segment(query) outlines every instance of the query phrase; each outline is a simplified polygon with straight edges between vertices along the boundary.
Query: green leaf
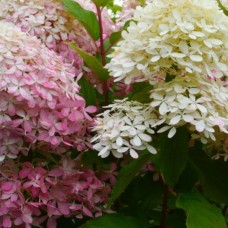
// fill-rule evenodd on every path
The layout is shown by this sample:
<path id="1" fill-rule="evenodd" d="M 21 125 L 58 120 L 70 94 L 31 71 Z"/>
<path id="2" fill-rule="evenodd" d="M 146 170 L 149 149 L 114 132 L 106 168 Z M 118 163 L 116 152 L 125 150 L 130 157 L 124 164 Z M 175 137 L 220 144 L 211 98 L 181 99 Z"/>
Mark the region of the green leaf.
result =
<path id="1" fill-rule="evenodd" d="M 150 92 L 146 89 L 148 88 L 144 88 L 141 90 L 143 91 L 135 94 L 134 94 L 132 98 L 131 98 L 132 100 L 140 102 L 145 104 L 146 103 L 150 103 L 151 101 L 149 93 Z"/>
<path id="2" fill-rule="evenodd" d="M 172 189 L 175 183 L 176 183 L 184 169 L 187 163 L 187 158 L 188 158 L 187 154 L 189 137 L 188 132 L 185 127 L 181 127 L 179 128 L 178 128 L 176 133 L 173 138 L 169 139 L 166 132 L 161 134 L 160 139 L 160 147 L 161 151 L 158 154 L 158 159 L 156 163 L 158 167 L 161 171 L 165 180 Z"/>
<path id="3" fill-rule="evenodd" d="M 178 208 L 180 208 L 184 209 L 187 217 L 187 223 L 186 221 L 187 228 L 225 228 L 227 227 L 223 216 L 220 210 L 215 206 L 206 201 L 200 194 L 196 193 L 186 193 L 184 194 L 180 194 L 177 200 L 176 204 Z"/>
<path id="4" fill-rule="evenodd" d="M 96 103 L 96 91 L 94 87 L 93 89 L 93 87 L 88 81 L 83 78 L 81 78 L 78 83 L 79 84 L 81 88 L 80 89 L 80 94 L 82 95 L 86 102 L 87 106 L 90 105 L 95 105 Z"/>
<path id="5" fill-rule="evenodd" d="M 148 173 L 136 176 L 126 189 L 119 199 L 119 201 L 125 206 L 120 210 L 125 214 L 136 218 L 144 223 L 146 227 L 150 227 L 149 221 L 154 220 L 153 216 L 154 214 L 154 208 L 156 211 L 157 206 L 161 205 L 162 201 L 163 189 L 163 184 L 162 180 L 153 181 L 153 177 L 154 173 L 150 172 L 146 172 Z M 158 224 L 160 221 L 160 214 L 158 217 Z"/>
<path id="6" fill-rule="evenodd" d="M 146 0 L 139 0 L 140 5 L 143 6 L 146 4 Z"/>
<path id="7" fill-rule="evenodd" d="M 113 13 L 114 15 L 114 17 L 117 12 L 121 12 L 122 11 L 122 7 L 118 5 L 114 4 L 108 4 L 107 3 L 106 8 L 110 9 Z M 111 19 L 115 22 L 115 18 L 116 20 L 115 16 L 114 18 Z"/>
<path id="8" fill-rule="evenodd" d="M 113 45 L 117 43 L 121 38 L 122 29 L 121 31 L 115 32 L 113 32 L 110 36 L 109 40 L 111 45 Z"/>
<path id="9" fill-rule="evenodd" d="M 61 216 L 61 217 L 57 219 L 57 228 L 64 228 L 62 227 L 72 228 L 79 227 L 85 223 L 87 221 L 84 219 L 79 219 L 71 218 L 73 217 L 68 218 Z M 45 226 L 44 225 L 43 223 L 43 226 L 44 227 L 47 227 Z"/>
<path id="10" fill-rule="evenodd" d="M 98 7 L 104 7 L 109 4 L 113 4 L 113 0 L 92 0 L 93 3 Z"/>
<path id="11" fill-rule="evenodd" d="M 82 166 L 98 171 L 96 170 L 100 170 L 103 171 L 108 169 L 109 167 L 110 169 L 110 163 L 108 159 L 104 159 L 98 156 L 97 153 L 99 152 L 90 150 L 85 152 L 82 155 L 82 160 L 80 162 L 84 165 Z"/>
<path id="12" fill-rule="evenodd" d="M 228 170 L 228 164 L 222 160 L 213 160 L 209 157 L 203 152 L 199 150 L 200 151 L 191 151 L 189 154 L 190 160 L 193 166 L 195 167 L 199 174 L 203 189 L 204 192 L 206 196 L 212 200 L 222 203 L 224 203 L 228 204 L 228 180 L 227 176 Z"/>
<path id="13" fill-rule="evenodd" d="M 124 203 L 125 204 L 136 208 L 137 212 L 141 211 L 144 214 L 151 210 L 161 203 L 162 200 L 163 188 L 164 187 L 162 181 L 153 181 L 153 177 L 154 173 L 149 172 L 148 173 L 141 177 L 142 176 L 137 176 L 129 185 L 123 194 L 122 193 L 121 199 Z"/>
<path id="14" fill-rule="evenodd" d="M 179 209 L 178 210 L 176 209 L 177 210 L 172 210 L 172 212 L 167 214 L 167 221 L 166 221 L 168 226 L 166 227 L 173 228 L 186 228 L 186 216 L 183 210 Z"/>
<path id="15" fill-rule="evenodd" d="M 138 83 L 133 84 L 132 88 L 132 92 L 128 96 L 130 100 L 134 100 L 142 103 L 150 103 L 151 101 L 149 92 L 153 89 L 153 86 L 152 86 L 146 82 L 147 83 L 143 82 L 140 82 Z"/>
<path id="16" fill-rule="evenodd" d="M 108 79 L 109 74 L 108 72 L 102 65 L 98 60 L 97 58 L 93 56 L 88 54 L 81 49 L 74 43 L 70 43 L 70 46 L 74 48 L 83 59 L 84 61 L 90 69 L 94 72 L 97 77 L 104 81 Z"/>
<path id="17" fill-rule="evenodd" d="M 56 164 L 58 163 L 58 159 L 57 161 L 55 156 L 52 156 L 52 153 L 46 153 L 45 151 L 41 150 L 36 150 L 36 152 L 46 158 L 46 161 L 50 162 L 48 163 L 52 162 Z"/>
<path id="18" fill-rule="evenodd" d="M 99 23 L 95 14 L 91 11 L 85 9 L 78 3 L 72 0 L 63 0 L 63 5 L 69 12 L 73 14 L 73 15 L 85 28 L 90 35 L 95 41 L 99 39 L 100 35 L 99 34 Z"/>
<path id="19" fill-rule="evenodd" d="M 120 214 L 116 213 L 118 214 L 107 214 L 103 216 L 89 221 L 80 227 L 83 228 L 123 228 L 142 228 L 145 226 L 142 226 L 141 222 L 132 217 L 127 216 Z"/>
<path id="20" fill-rule="evenodd" d="M 219 6 L 223 11 L 226 16 L 228 16 L 228 11 L 223 5 L 220 0 L 217 0 Z"/>
<path id="21" fill-rule="evenodd" d="M 114 45 L 122 38 L 122 35 L 121 34 L 123 30 L 126 30 L 132 20 L 128 20 L 130 21 L 125 22 L 124 27 L 123 25 L 122 29 L 117 32 L 113 32 L 110 36 L 109 40 L 111 45 L 113 46 Z"/>
<path id="22" fill-rule="evenodd" d="M 182 173 L 175 187 L 175 192 L 188 192 L 192 190 L 197 182 L 199 181 L 199 175 L 198 173 L 192 165 L 191 165 L 189 161 L 185 169 Z"/>
<path id="23" fill-rule="evenodd" d="M 144 93 L 144 91 L 147 92 L 151 91 L 153 88 L 153 86 L 149 84 L 147 83 L 149 82 L 136 82 L 138 83 L 134 83 L 132 86 L 132 93 L 135 94 L 139 93 L 143 91 Z"/>
<path id="24" fill-rule="evenodd" d="M 142 152 L 137 160 L 134 160 L 120 170 L 119 175 L 118 173 L 117 181 L 113 189 L 110 199 L 108 203 L 110 205 L 122 194 L 130 183 L 145 164 L 150 160 L 153 155 L 147 152 Z"/>

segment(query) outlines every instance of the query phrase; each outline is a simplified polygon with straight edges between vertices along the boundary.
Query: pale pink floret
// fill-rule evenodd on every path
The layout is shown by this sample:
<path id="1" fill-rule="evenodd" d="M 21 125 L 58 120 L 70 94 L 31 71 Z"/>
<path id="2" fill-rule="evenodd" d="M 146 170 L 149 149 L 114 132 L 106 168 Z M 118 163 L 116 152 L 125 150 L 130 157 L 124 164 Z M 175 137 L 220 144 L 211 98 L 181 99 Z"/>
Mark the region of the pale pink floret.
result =
<path id="1" fill-rule="evenodd" d="M 76 42 L 79 47 L 91 54 L 95 54 L 98 50 L 96 46 L 99 46 L 99 40 L 96 45 L 95 43 L 80 23 L 68 12 L 62 7 L 61 1 L 49 0 L 26 0 L 22 1 L 18 0 L 0 0 L 0 18 L 13 23 L 23 31 L 28 33 L 32 36 L 38 37 L 49 49 L 53 50 L 62 56 L 65 62 L 72 63 L 79 70 L 83 65 L 83 61 L 76 52 L 69 45 L 70 42 Z M 103 35 L 104 39 L 108 38 L 115 29 L 115 24 L 111 19 L 106 9 L 102 9 L 102 13 Z M 77 2 L 84 8 L 92 11 L 96 14 L 96 8 L 93 2 L 89 1 L 74 0 Z"/>
<path id="2" fill-rule="evenodd" d="M 26 0 L 22 1 L 18 0 L 0 0 L 0 17 L 6 21 L 14 23 L 18 28 L 32 36 L 36 36 L 38 38 L 50 49 L 56 52 L 63 57 L 64 61 L 75 66 L 77 76 L 83 69 L 85 78 L 102 94 L 102 85 L 99 79 L 89 70 L 85 69 L 83 61 L 74 49 L 69 46 L 69 42 L 74 42 L 81 48 L 88 53 L 95 55 L 99 50 L 100 42 L 99 40 L 95 42 L 80 23 L 68 12 L 62 7 L 61 1 L 49 0 Z M 112 32 L 116 30 L 116 27 L 106 9 L 102 9 L 103 39 L 107 39 Z M 92 11 L 96 14 L 96 8 L 94 3 L 89 0 L 74 0 L 86 9 Z"/>
<path id="3" fill-rule="evenodd" d="M 34 37 L 29 37 L 10 23 L 0 22 L 0 53 L 2 57 L 0 60 L 0 98 L 1 111 L 0 120 L 1 124 L 0 131 L 0 160 L 4 160 L 5 156 L 15 158 L 19 151 L 23 151 L 23 142 L 28 146 L 37 142 L 41 142 L 52 147 L 63 146 L 72 146 L 81 150 L 86 148 L 82 146 L 82 142 L 78 143 L 76 142 L 83 140 L 89 124 L 92 120 L 86 112 L 91 110 L 85 110 L 85 102 L 83 98 L 78 95 L 79 87 L 75 79 L 75 70 L 69 64 L 64 64 L 62 58 L 55 53 L 49 50 Z"/>
<path id="4" fill-rule="evenodd" d="M 86 51 L 92 54 L 96 53 L 96 46 L 91 38 L 80 23 L 72 17 L 64 9 L 60 1 L 50 0 L 52 1 L 42 0 L 26 0 L 22 1 L 18 0 L 0 0 L 0 18 L 13 23 L 19 28 L 23 31 L 30 34 L 31 36 L 35 36 L 42 40 L 42 41 L 49 49 L 53 50 L 59 54 L 63 57 L 65 62 L 73 63 L 76 68 L 79 69 L 83 66 L 83 62 L 77 53 L 73 49 L 69 47 L 68 43 L 74 41 L 82 48 Z"/>

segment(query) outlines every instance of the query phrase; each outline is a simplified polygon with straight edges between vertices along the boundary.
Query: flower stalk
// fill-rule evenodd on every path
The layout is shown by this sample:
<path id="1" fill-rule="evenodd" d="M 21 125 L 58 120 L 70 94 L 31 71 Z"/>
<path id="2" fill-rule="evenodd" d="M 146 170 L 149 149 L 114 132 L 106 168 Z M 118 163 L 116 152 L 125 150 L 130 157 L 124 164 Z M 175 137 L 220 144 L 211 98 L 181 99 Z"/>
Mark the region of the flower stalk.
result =
<path id="1" fill-rule="evenodd" d="M 100 7 L 96 6 L 98 18 L 99 24 L 100 43 L 100 52 L 102 64 L 104 66 L 106 65 L 105 54 L 104 42 L 103 35 L 103 31 L 102 18 L 102 14 L 101 16 L 102 11 Z M 109 88 L 108 87 L 108 81 L 104 81 L 105 82 L 102 82 L 103 93 L 104 93 L 105 104 L 106 106 L 109 102 L 108 93 Z"/>
<path id="2" fill-rule="evenodd" d="M 165 184 L 163 193 L 163 197 L 162 212 L 160 226 L 160 228 L 167 228 L 166 220 L 167 218 L 168 202 L 169 192 L 169 188 L 167 184 Z"/>

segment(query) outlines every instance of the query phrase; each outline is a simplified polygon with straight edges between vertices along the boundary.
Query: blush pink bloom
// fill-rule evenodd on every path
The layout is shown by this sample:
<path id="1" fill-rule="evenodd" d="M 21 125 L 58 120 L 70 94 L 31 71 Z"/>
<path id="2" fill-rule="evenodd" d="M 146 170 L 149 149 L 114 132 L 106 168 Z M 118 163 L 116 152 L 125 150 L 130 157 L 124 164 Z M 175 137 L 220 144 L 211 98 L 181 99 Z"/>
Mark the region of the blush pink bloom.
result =
<path id="1" fill-rule="evenodd" d="M 75 42 L 81 48 L 88 53 L 94 55 L 99 51 L 100 41 L 94 42 L 93 40 L 81 24 L 68 12 L 62 7 L 61 1 L 51 0 L 7 0 L 0 0 L 0 18 L 4 19 L 5 21 L 14 23 L 18 28 L 32 36 L 36 36 L 38 38 L 50 49 L 62 56 L 65 62 L 72 64 L 75 68 L 77 76 L 83 70 L 85 77 L 96 89 L 102 93 L 102 88 L 101 83 L 98 78 L 84 67 L 84 64 L 82 59 L 73 48 L 69 46 L 69 42 Z M 116 31 L 116 27 L 114 22 L 111 19 L 107 9 L 103 9 L 102 12 L 103 38 L 107 39 L 113 31 Z M 86 9 L 92 11 L 96 14 L 96 8 L 94 3 L 89 0 L 74 0 Z M 30 78 L 31 83 L 34 83 L 34 79 Z"/>
<path id="2" fill-rule="evenodd" d="M 82 97 L 78 95 L 79 87 L 75 78 L 75 69 L 68 64 L 63 63 L 63 59 L 54 52 L 49 50 L 37 39 L 29 36 L 22 32 L 12 24 L 0 21 L 0 101 L 1 109 L 0 120 L 1 124 L 0 129 L 0 161 L 4 161 L 5 157 L 15 158 L 20 151 L 25 154 L 28 152 L 23 148 L 27 148 L 41 142 L 45 145 L 49 145 L 51 148 L 62 147 L 74 147 L 80 150 L 84 150 L 86 139 L 84 138 L 89 126 L 92 121 L 91 117 L 87 114 L 94 110 L 85 107 L 85 101 Z"/>
<path id="3" fill-rule="evenodd" d="M 23 0 L 25 1 L 17 0 L 0 0 L 0 17 L 6 21 L 14 23 L 15 25 L 23 31 L 30 34 L 31 36 L 35 36 L 41 40 L 49 49 L 53 50 L 59 54 L 63 57 L 65 62 L 69 63 L 73 63 L 76 68 L 79 69 L 83 66 L 83 60 L 79 56 L 73 49 L 69 47 L 68 43 L 74 41 L 83 49 L 87 52 L 92 54 L 96 53 L 96 47 L 93 41 L 80 23 L 76 20 L 68 13 L 64 9 L 62 6 L 61 1 L 57 1 L 53 0 L 49 1 L 45 0 Z"/>

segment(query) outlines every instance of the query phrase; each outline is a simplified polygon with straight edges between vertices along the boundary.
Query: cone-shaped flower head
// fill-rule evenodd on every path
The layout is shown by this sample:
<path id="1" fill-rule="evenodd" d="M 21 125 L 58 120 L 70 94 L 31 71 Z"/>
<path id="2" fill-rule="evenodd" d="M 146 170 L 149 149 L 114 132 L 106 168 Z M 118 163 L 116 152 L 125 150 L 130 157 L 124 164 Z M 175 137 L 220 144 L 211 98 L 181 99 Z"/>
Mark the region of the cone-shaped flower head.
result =
<path id="1" fill-rule="evenodd" d="M 1 109 L 0 120 L 0 160 L 2 160 L 7 156 L 13 158 L 17 155 L 19 151 L 24 151 L 23 146 L 25 142 L 32 143 L 39 141 L 55 146 L 63 144 L 70 146 L 79 146 L 79 141 L 83 141 L 83 137 L 86 131 L 88 123 L 91 120 L 85 111 L 85 102 L 83 98 L 78 95 L 79 87 L 75 79 L 75 70 L 69 65 L 63 63 L 63 59 L 54 52 L 46 48 L 37 38 L 28 36 L 27 34 L 22 32 L 12 24 L 0 21 L 0 105 Z"/>
<path id="2" fill-rule="evenodd" d="M 83 64 L 82 60 L 74 50 L 70 47 L 68 43 L 74 41 L 82 48 L 86 51 L 93 54 L 97 51 L 93 41 L 80 23 L 71 16 L 71 14 L 64 9 L 60 1 L 56 0 L 22 0 L 0 0 L 0 18 L 13 23 L 23 31 L 30 34 L 31 36 L 35 36 L 42 40 L 42 41 L 49 49 L 53 50 L 59 54 L 64 57 L 64 61 L 69 63 L 73 63 L 76 67 L 76 68 L 80 68 Z"/>
<path id="3" fill-rule="evenodd" d="M 203 76 L 207 76 L 221 78 L 224 74 L 228 75 L 228 17 L 224 15 L 223 11 L 219 9 L 217 2 L 214 0 L 179 0 L 175 1 L 163 0 L 155 0 L 149 3 L 143 8 L 138 7 L 135 11 L 133 20 L 127 30 L 122 32 L 123 40 L 118 43 L 110 57 L 112 57 L 111 61 L 107 66 L 111 74 L 117 81 L 123 79 L 127 85 L 136 79 L 150 80 L 154 84 L 166 78 L 167 74 L 176 76 L 184 72 L 201 74 Z M 212 73 L 214 69 L 217 69 L 217 74 Z"/>

